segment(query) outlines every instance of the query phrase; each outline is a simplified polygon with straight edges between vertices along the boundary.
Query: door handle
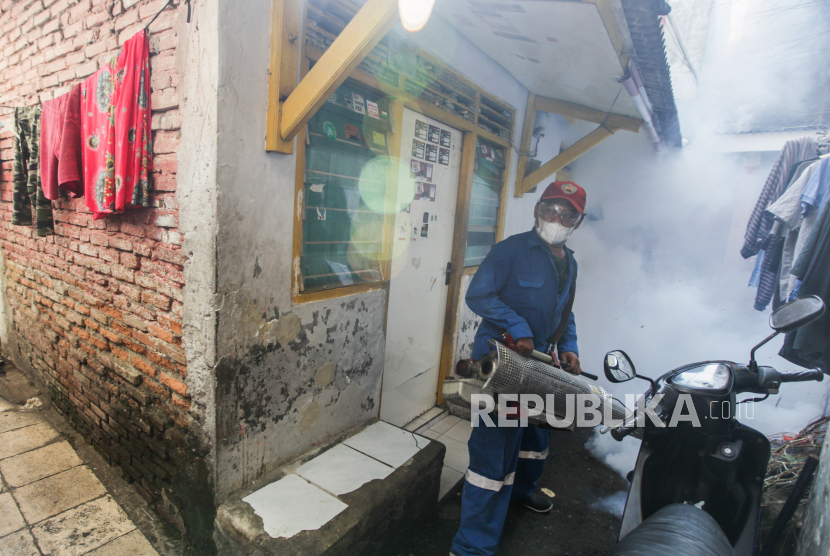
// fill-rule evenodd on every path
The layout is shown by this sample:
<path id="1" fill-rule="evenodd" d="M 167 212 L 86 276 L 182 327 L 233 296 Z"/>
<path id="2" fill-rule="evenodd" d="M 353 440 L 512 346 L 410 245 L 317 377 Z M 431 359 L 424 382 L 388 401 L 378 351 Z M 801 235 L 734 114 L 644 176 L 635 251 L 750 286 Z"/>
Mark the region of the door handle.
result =
<path id="1" fill-rule="evenodd" d="M 445 286 L 448 286 L 450 283 L 451 275 L 453 270 L 452 267 L 452 263 L 448 262 L 446 267 L 445 278 Z"/>

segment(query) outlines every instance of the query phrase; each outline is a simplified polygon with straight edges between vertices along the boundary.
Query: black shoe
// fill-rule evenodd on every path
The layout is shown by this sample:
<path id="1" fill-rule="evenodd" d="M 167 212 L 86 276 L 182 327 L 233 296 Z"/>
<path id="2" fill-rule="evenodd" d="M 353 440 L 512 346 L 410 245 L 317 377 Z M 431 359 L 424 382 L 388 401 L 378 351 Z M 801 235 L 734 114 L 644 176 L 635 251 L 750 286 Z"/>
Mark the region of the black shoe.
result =
<path id="1" fill-rule="evenodd" d="M 540 494 L 532 493 L 520 501 L 520 503 L 527 508 L 538 513 L 547 513 L 551 511 L 553 504 L 550 498 Z"/>

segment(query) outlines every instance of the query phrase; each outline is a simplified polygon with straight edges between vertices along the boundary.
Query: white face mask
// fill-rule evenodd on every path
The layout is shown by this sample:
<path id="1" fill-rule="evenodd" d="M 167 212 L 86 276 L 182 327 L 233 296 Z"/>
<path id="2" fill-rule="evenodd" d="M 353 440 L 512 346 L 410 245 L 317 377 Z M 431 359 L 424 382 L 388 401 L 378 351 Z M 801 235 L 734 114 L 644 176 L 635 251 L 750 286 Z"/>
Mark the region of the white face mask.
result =
<path id="1" fill-rule="evenodd" d="M 536 231 L 542 240 L 549 245 L 560 245 L 565 243 L 572 232 L 573 232 L 574 228 L 568 228 L 558 222 L 548 222 L 539 217 L 539 221 L 536 227 Z"/>

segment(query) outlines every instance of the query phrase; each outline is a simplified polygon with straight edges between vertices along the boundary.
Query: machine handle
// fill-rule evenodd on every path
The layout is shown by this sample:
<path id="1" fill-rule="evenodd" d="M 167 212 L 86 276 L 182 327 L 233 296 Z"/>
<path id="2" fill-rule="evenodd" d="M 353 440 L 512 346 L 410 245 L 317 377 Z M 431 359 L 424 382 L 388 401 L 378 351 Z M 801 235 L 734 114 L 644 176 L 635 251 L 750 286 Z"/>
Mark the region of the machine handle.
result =
<path id="1" fill-rule="evenodd" d="M 823 381 L 824 374 L 821 370 L 813 369 L 814 370 L 796 371 L 785 373 L 780 373 L 780 379 L 781 383 L 788 382 L 820 381 L 819 382 Z"/>
<path id="2" fill-rule="evenodd" d="M 540 352 L 534 349 L 531 354 L 531 358 L 551 365 L 555 365 L 551 356 Z M 597 381 L 599 376 L 583 371 L 579 376 L 584 376 L 587 378 Z"/>
<path id="3" fill-rule="evenodd" d="M 449 286 L 452 272 L 453 271 L 451 262 L 448 262 L 446 267 L 445 276 L 445 286 Z"/>

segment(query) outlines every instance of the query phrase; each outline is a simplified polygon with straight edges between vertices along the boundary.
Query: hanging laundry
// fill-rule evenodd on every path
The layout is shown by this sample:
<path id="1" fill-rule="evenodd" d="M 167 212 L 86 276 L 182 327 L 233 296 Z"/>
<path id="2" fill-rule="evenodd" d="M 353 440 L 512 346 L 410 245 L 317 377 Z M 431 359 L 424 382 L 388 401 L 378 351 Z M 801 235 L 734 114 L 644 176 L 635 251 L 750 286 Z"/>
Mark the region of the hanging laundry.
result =
<path id="1" fill-rule="evenodd" d="M 790 171 L 796 163 L 815 157 L 817 150 L 817 143 L 813 137 L 805 137 L 800 139 L 787 141 L 772 169 L 764 185 L 748 222 L 744 244 L 741 250 L 741 254 L 745 259 L 754 256 L 762 246 L 772 226 L 772 220 L 770 216 L 764 217 L 764 210 L 779 198 L 786 188 L 792 176 Z"/>
<path id="2" fill-rule="evenodd" d="M 41 180 L 44 193 L 47 199 L 55 200 L 59 199 L 59 188 L 67 190 L 73 198 L 83 196 L 81 140 L 81 114 L 80 110 L 81 84 L 76 84 L 69 93 L 52 100 L 44 102 L 42 107 L 40 160 Z"/>
<path id="3" fill-rule="evenodd" d="M 780 266 L 777 270 L 778 278 L 778 298 L 785 303 L 796 284 L 796 278 L 790 274 L 793 262 L 797 256 L 799 239 L 804 237 L 802 231 L 808 234 L 812 226 L 812 221 L 808 223 L 803 223 L 802 195 L 807 185 L 818 171 L 820 164 L 817 160 L 806 164 L 807 166 L 800 174 L 797 172 L 793 182 L 775 203 L 773 203 L 766 211 L 773 216 L 779 224 L 780 231 L 779 235 L 783 238 L 783 245 Z M 775 225 L 772 229 L 777 232 Z"/>
<path id="4" fill-rule="evenodd" d="M 40 181 L 39 160 L 41 106 L 15 108 L 15 124 L 13 179 L 13 204 L 12 225 L 31 226 L 33 222 L 32 217 L 32 207 L 35 207 L 35 224 L 37 237 L 54 234 L 54 228 L 51 201 L 44 196 Z"/>
<path id="5" fill-rule="evenodd" d="M 830 265 L 830 199 L 826 199 L 819 212 L 814 226 L 805 242 L 804 247 L 794 265 L 792 271 L 801 281 L 799 297 L 814 295 L 821 297 L 827 306 L 830 302 L 830 272 L 826 272 Z M 828 310 L 821 318 L 797 330 L 786 334 L 784 345 L 778 354 L 796 364 L 810 368 L 820 368 L 826 373 L 830 373 L 830 313 Z"/>
<path id="6" fill-rule="evenodd" d="M 83 82 L 81 92 L 84 181 L 87 208 L 92 211 L 96 220 L 105 214 L 122 212 L 128 208 L 149 206 L 148 191 L 152 160 L 150 120 L 149 51 L 146 32 L 142 30 L 127 41 L 117 57 Z"/>

